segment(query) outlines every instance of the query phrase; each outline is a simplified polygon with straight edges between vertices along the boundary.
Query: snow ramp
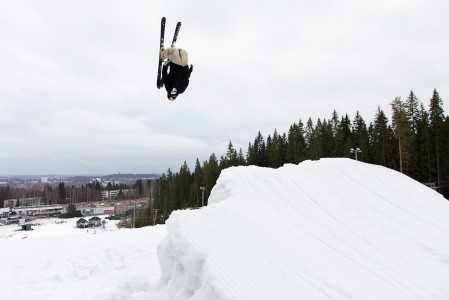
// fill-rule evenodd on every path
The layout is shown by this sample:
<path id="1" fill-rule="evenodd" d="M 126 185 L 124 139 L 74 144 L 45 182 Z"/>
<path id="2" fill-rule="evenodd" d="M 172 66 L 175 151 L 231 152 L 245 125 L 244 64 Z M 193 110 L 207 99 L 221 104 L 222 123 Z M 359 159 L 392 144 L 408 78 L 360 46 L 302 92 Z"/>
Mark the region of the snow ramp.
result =
<path id="1" fill-rule="evenodd" d="M 199 210 L 173 212 L 167 223 L 168 235 L 158 247 L 161 277 L 148 294 L 150 299 L 246 299 L 395 299 L 449 299 L 449 202 L 436 192 L 400 173 L 383 167 L 345 159 L 321 159 L 275 169 L 262 168 L 253 166 L 226 169 L 221 174 L 209 198 L 209 206 Z"/>

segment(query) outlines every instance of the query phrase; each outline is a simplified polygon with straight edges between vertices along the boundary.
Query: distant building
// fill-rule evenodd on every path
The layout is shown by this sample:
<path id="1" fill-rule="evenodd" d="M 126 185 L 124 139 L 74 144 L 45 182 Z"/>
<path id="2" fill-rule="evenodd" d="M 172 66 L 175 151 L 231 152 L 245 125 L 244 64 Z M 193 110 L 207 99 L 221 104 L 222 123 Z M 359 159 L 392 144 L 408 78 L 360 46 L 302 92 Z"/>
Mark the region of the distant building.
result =
<path id="1" fill-rule="evenodd" d="M 6 207 L 12 208 L 16 206 L 17 204 L 17 199 L 7 199 L 9 200 L 4 200 L 4 208 L 8 208 Z"/>
<path id="2" fill-rule="evenodd" d="M 39 197 L 36 197 L 32 198 L 20 198 L 19 201 L 19 206 L 24 207 L 31 207 L 40 206 L 41 204 L 41 198 Z"/>
<path id="3" fill-rule="evenodd" d="M 48 177 L 41 177 L 41 182 L 44 183 L 48 183 Z"/>
<path id="4" fill-rule="evenodd" d="M 108 200 L 117 199 L 118 196 L 120 192 L 120 190 L 112 190 L 110 191 L 102 191 L 102 199 L 104 200 Z"/>
<path id="5" fill-rule="evenodd" d="M 114 207 L 112 206 L 99 206 L 95 207 L 91 206 L 86 206 L 88 207 L 81 207 L 77 208 L 77 212 L 78 210 L 83 216 L 92 215 L 109 215 L 114 213 Z"/>
<path id="6" fill-rule="evenodd" d="M 60 205 L 43 205 L 41 206 L 33 206 L 15 207 L 11 210 L 14 212 L 18 215 L 20 215 L 30 217 L 41 217 L 39 218 L 55 216 L 56 217 L 60 216 L 64 208 Z"/>
<path id="7" fill-rule="evenodd" d="M 32 198 L 28 198 L 12 199 L 4 200 L 4 205 L 5 209 L 7 207 L 13 208 L 17 206 L 24 207 L 33 207 L 40 206 L 41 204 L 41 197 L 36 197 Z"/>
<path id="8" fill-rule="evenodd" d="M 11 212 L 11 208 L 9 207 L 5 207 L 7 208 L 0 208 L 0 219 L 7 219 L 9 216 Z"/>

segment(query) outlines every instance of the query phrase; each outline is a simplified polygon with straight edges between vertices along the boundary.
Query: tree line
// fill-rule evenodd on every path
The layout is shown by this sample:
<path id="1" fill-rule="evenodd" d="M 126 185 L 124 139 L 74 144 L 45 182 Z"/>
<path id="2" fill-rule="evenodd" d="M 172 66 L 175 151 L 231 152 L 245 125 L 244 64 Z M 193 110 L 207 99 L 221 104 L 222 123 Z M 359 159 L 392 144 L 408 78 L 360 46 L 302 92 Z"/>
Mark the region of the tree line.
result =
<path id="1" fill-rule="evenodd" d="M 276 130 L 265 138 L 259 130 L 253 142 L 249 142 L 245 155 L 241 148 L 237 151 L 230 140 L 226 153 L 219 158 L 213 153 L 202 164 L 197 158 L 193 171 L 185 162 L 175 174 L 170 169 L 158 179 L 153 181 L 152 192 L 153 208 L 157 208 L 164 221 L 173 210 L 201 206 L 203 191 L 205 204 L 222 170 L 234 166 L 254 165 L 262 167 L 278 168 L 287 163 L 297 164 L 305 160 L 315 160 L 328 157 L 341 157 L 354 158 L 356 153 L 358 160 L 387 167 L 401 172 L 420 182 L 435 186 L 436 190 L 448 198 L 449 194 L 449 117 L 444 115 L 443 102 L 436 88 L 431 96 L 428 110 L 412 91 L 404 101 L 399 96 L 391 102 L 391 118 L 378 106 L 373 119 L 368 125 L 358 111 L 352 121 L 347 114 L 340 116 L 334 111 L 329 119 L 319 119 L 314 123 L 310 117 L 305 123 L 301 120 L 291 125 L 287 133 L 281 133 Z"/>
<path id="2" fill-rule="evenodd" d="M 46 185 L 42 191 L 32 191 L 0 186 L 0 200 L 22 197 L 42 196 L 46 204 L 88 201 L 101 201 L 101 190 L 121 189 L 132 189 L 131 197 L 151 199 L 151 205 L 138 216 L 140 227 L 153 223 L 152 211 L 158 209 L 159 223 L 163 223 L 173 210 L 200 207 L 203 201 L 206 205 L 210 194 L 222 170 L 234 166 L 256 165 L 261 167 L 278 168 L 287 163 L 297 164 L 305 160 L 316 160 L 327 157 L 341 157 L 354 158 L 356 153 L 358 160 L 387 167 L 401 172 L 420 182 L 434 186 L 436 190 L 447 198 L 449 197 L 449 117 L 444 114 L 443 101 L 435 88 L 428 107 L 411 91 L 406 100 L 397 97 L 391 103 L 391 118 L 378 106 L 373 119 L 368 125 L 358 111 L 352 121 L 347 114 L 339 116 L 335 110 L 328 119 L 319 119 L 314 123 L 310 117 L 305 123 L 301 120 L 290 125 L 288 132 L 282 134 L 276 130 L 265 138 L 259 130 L 253 141 L 249 142 L 245 155 L 241 148 L 237 151 L 230 140 L 226 153 L 218 158 L 213 152 L 207 160 L 200 162 L 198 158 L 192 171 L 185 161 L 178 172 L 173 173 L 170 169 L 159 178 L 154 180 L 137 180 L 134 186 L 112 185 L 104 188 L 97 182 L 79 186 L 65 187 L 63 182 L 56 187 Z"/>

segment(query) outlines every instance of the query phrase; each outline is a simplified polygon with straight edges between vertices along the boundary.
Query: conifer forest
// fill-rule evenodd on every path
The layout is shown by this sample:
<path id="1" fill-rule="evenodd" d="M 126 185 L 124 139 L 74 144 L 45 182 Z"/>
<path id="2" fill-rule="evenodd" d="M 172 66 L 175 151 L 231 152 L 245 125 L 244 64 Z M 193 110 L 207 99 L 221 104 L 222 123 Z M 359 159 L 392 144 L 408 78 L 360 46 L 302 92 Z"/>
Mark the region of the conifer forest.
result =
<path id="1" fill-rule="evenodd" d="M 185 162 L 176 173 L 169 169 L 159 178 L 145 181 L 138 180 L 133 187 L 121 186 L 106 188 L 129 189 L 133 190 L 133 198 L 145 197 L 151 200 L 151 206 L 139 213 L 137 226 L 153 224 L 152 210 L 158 209 L 158 223 L 164 223 L 173 210 L 200 207 L 207 204 L 207 200 L 222 170 L 230 167 L 250 165 L 277 169 L 285 164 L 297 164 L 303 161 L 342 157 L 356 159 L 362 162 L 384 166 L 398 171 L 434 189 L 449 200 L 449 116 L 444 113 L 443 102 L 436 88 L 428 103 L 420 102 L 412 90 L 405 101 L 399 97 L 390 102 L 390 115 L 378 107 L 369 125 L 357 111 L 353 120 L 346 114 L 340 115 L 334 110 L 329 118 L 300 120 L 290 125 L 288 132 L 281 133 L 276 130 L 264 137 L 259 130 L 253 141 L 248 142 L 247 149 L 236 149 L 230 140 L 225 154 L 218 157 L 214 152 L 204 161 L 197 160 L 192 170 Z M 60 203 L 70 195 L 69 199 L 80 199 L 101 200 L 101 185 L 94 183 L 79 187 L 64 187 L 63 183 L 56 188 L 46 187 L 43 192 L 44 203 Z M 0 188 L 0 200 L 16 196 L 7 188 Z"/>

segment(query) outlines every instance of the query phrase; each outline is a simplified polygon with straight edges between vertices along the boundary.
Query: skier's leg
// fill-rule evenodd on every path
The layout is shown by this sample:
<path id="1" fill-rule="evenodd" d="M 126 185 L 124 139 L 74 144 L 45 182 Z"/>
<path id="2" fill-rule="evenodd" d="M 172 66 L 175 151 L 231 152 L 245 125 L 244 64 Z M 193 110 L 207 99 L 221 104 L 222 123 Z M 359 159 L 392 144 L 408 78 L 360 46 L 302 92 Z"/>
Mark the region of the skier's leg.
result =
<path id="1" fill-rule="evenodd" d="M 188 55 L 187 51 L 183 49 L 179 49 L 179 53 L 180 61 L 179 65 L 183 66 L 187 66 L 188 64 Z"/>
<path id="2" fill-rule="evenodd" d="M 173 53 L 173 49 L 175 48 L 169 48 L 165 49 L 166 48 L 162 49 L 161 48 L 160 57 L 163 60 L 169 59 L 170 54 Z"/>
<path id="3" fill-rule="evenodd" d="M 178 65 L 185 66 L 188 64 L 188 52 L 183 49 L 174 48 L 170 47 L 161 51 L 161 58 L 163 59 L 167 59 L 171 62 Z"/>

